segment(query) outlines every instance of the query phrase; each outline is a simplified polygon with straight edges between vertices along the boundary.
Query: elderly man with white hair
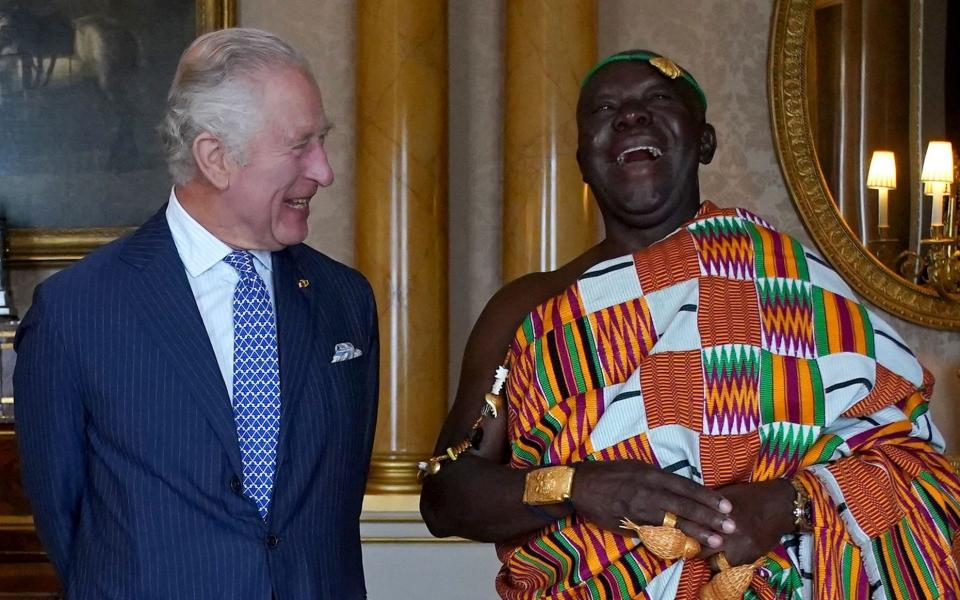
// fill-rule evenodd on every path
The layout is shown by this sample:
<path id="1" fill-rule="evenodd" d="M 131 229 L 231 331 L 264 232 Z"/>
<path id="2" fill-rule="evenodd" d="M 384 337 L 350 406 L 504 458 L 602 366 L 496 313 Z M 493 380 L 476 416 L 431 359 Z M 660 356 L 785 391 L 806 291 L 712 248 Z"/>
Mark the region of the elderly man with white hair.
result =
<path id="1" fill-rule="evenodd" d="M 324 144 L 329 127 L 317 85 L 303 56 L 276 36 L 252 29 L 231 29 L 202 36 L 184 53 L 171 88 L 161 131 L 174 184 L 167 204 L 139 229 L 41 283 L 17 336 L 18 362 L 14 376 L 23 477 L 40 535 L 70 599 L 302 599 L 365 597 L 358 522 L 376 418 L 378 357 L 376 310 L 370 287 L 360 274 L 304 245 L 312 197 L 334 181 Z"/>

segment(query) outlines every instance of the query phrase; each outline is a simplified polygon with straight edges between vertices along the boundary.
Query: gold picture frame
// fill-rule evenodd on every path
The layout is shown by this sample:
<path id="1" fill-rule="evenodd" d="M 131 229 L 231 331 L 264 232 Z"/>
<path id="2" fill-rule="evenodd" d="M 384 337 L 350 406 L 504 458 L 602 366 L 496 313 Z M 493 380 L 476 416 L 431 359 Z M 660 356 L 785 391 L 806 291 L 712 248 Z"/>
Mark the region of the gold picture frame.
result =
<path id="1" fill-rule="evenodd" d="M 132 227 L 88 227 L 86 228 L 13 228 L 9 232 L 8 264 L 17 267 L 56 267 L 78 260 L 97 247 L 110 241 L 132 230 Z M 235 26 L 237 22 L 236 0 L 195 0 L 195 13 L 196 35 L 223 28 Z"/>
<path id="2" fill-rule="evenodd" d="M 814 0 L 776 0 L 770 38 L 768 73 L 768 91 L 771 109 L 774 143 L 783 174 L 792 198 L 809 233 L 825 256 L 862 297 L 885 311 L 914 323 L 943 330 L 960 330 L 960 304 L 943 299 L 931 288 L 916 285 L 899 276 L 883 264 L 862 245 L 838 212 L 825 179 L 815 150 L 807 97 L 807 41 L 815 4 Z"/>

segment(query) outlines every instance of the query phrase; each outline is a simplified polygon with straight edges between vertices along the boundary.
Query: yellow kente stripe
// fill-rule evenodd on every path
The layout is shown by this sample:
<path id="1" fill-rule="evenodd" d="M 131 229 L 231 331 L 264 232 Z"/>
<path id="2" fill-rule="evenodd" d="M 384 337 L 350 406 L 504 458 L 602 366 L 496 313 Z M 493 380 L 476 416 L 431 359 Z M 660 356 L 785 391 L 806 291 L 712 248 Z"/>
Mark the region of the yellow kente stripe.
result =
<path id="1" fill-rule="evenodd" d="M 787 272 L 785 276 L 794 279 L 799 279 L 798 262 L 794 250 L 794 246 L 790 237 L 783 234 L 778 234 L 781 239 L 781 243 L 784 254 L 784 261 L 787 268 Z"/>
<path id="2" fill-rule="evenodd" d="M 829 292 L 823 291 L 824 309 L 828 335 L 828 346 L 830 353 L 838 352 L 842 346 L 841 341 L 841 333 L 838 316 L 838 309 L 836 303 L 837 297 Z"/>
<path id="3" fill-rule="evenodd" d="M 801 359 L 797 359 L 798 366 L 797 370 L 799 386 L 799 395 L 801 422 L 805 424 L 811 424 L 815 423 L 815 395 L 813 383 L 810 370 L 811 368 L 807 362 Z"/>

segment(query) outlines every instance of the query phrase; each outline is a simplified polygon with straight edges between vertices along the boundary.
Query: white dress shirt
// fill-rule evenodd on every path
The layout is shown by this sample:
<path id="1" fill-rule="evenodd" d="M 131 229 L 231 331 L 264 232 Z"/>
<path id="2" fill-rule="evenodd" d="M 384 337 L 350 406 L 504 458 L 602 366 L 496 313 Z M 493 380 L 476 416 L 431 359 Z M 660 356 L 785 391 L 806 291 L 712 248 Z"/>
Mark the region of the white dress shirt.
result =
<path id="1" fill-rule="evenodd" d="M 213 349 L 231 401 L 233 397 L 233 298 L 235 289 L 240 277 L 236 270 L 222 260 L 234 250 L 217 238 L 191 217 L 178 201 L 175 191 L 171 190 L 166 216 L 173 239 L 186 272 L 188 280 Z M 254 265 L 265 284 L 275 312 L 271 254 L 268 250 L 251 250 Z"/>

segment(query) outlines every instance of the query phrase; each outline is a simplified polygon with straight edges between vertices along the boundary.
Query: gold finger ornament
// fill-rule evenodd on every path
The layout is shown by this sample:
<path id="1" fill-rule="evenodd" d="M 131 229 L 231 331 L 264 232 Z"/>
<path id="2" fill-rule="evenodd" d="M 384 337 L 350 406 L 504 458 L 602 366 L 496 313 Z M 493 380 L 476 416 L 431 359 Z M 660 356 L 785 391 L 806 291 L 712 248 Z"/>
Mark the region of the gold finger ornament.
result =
<path id="1" fill-rule="evenodd" d="M 675 513 L 669 512 L 665 512 L 663 519 L 662 526 L 670 528 L 675 528 L 677 523 L 677 517 Z"/>
<path id="2" fill-rule="evenodd" d="M 635 532 L 645 547 L 657 556 L 665 560 L 687 559 L 692 558 L 700 552 L 701 546 L 696 540 L 687 536 L 680 530 L 674 527 L 639 525 L 626 518 L 622 518 L 620 524 L 621 528 Z"/>

